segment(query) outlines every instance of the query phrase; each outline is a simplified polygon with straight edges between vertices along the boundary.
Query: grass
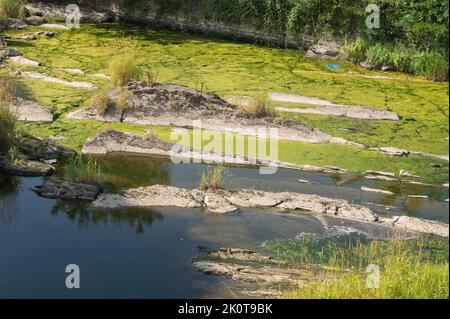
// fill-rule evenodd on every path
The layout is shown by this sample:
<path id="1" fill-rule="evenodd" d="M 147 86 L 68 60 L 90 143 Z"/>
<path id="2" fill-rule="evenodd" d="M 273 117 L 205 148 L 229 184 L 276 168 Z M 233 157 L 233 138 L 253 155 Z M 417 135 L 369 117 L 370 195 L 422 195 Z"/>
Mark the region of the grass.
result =
<path id="1" fill-rule="evenodd" d="M 142 75 L 142 69 L 136 64 L 135 59 L 132 55 L 122 55 L 113 59 L 110 64 L 109 69 L 109 73 L 115 86 L 122 87 L 126 85 L 129 81 L 141 79 Z"/>
<path id="2" fill-rule="evenodd" d="M 432 81 L 444 81 L 448 80 L 448 72 L 449 68 L 448 57 L 436 51 L 421 51 L 405 47 L 403 44 L 386 44 L 380 43 L 372 44 L 367 42 L 361 38 L 351 42 L 347 42 L 343 48 L 343 56 L 356 63 L 363 62 L 367 62 L 378 68 L 385 66 L 395 67 L 398 71 L 420 75 Z"/>
<path id="3" fill-rule="evenodd" d="M 329 70 L 327 61 L 304 58 L 301 51 L 261 47 L 245 44 L 237 44 L 215 39 L 142 28 L 124 27 L 119 29 L 116 24 L 98 26 L 82 25 L 81 30 L 61 31 L 55 39 L 40 38 L 32 43 L 21 41 L 10 41 L 9 45 L 20 49 L 27 58 L 38 60 L 43 65 L 38 71 L 70 81 L 90 81 L 102 88 L 106 82 L 89 74 L 108 73 L 110 61 L 116 57 L 130 54 L 130 47 L 136 48 L 133 63 L 141 68 L 159 71 L 158 81 L 195 87 L 197 83 L 203 83 L 207 90 L 222 96 L 250 96 L 256 99 L 265 99 L 268 92 L 290 93 L 322 98 L 338 104 L 355 105 L 366 105 L 397 112 L 402 118 L 400 122 L 384 121 L 369 121 L 311 115 L 282 114 L 287 117 L 321 129 L 327 133 L 372 147 L 390 146 L 439 154 L 448 154 L 448 83 L 434 83 L 419 77 L 397 73 L 388 75 L 402 80 L 381 80 L 358 77 L 361 75 L 387 75 L 377 71 L 369 71 L 343 61 L 339 70 Z M 55 115 L 56 121 L 51 124 L 21 124 L 22 128 L 32 134 L 44 137 L 61 135 L 67 138 L 60 142 L 79 151 L 87 137 L 95 135 L 100 128 L 109 126 L 141 135 L 148 129 L 156 130 L 160 138 L 169 139 L 171 128 L 143 126 L 121 123 L 110 124 L 91 121 L 77 121 L 65 119 L 68 113 L 89 105 L 91 99 L 97 92 L 27 79 L 18 79 L 20 85 L 18 95 L 29 98 L 49 107 Z M 448 182 L 448 163 L 424 157 L 393 158 L 372 152 L 344 146 L 324 144 L 309 144 L 285 141 L 280 141 L 280 160 L 301 164 L 338 166 L 353 171 L 364 171 L 369 169 L 384 170 L 395 172 L 404 169 L 421 176 L 423 181 L 437 183 Z M 85 76 L 72 75 L 58 70 L 62 68 L 81 68 L 86 72 Z M 13 66 L 9 65 L 0 71 L 0 75 L 7 75 L 14 72 Z M 429 165 L 435 162 L 444 164 L 444 169 L 435 169 Z M 13 36 L 21 31 L 8 31 L 7 35 Z M 23 70 L 36 70 L 25 66 Z"/>
<path id="4" fill-rule="evenodd" d="M 249 106 L 239 106 L 236 113 L 236 116 L 246 118 L 259 118 L 272 117 L 276 115 L 276 114 L 273 108 L 267 101 L 268 100 L 253 100 Z"/>
<path id="5" fill-rule="evenodd" d="M 200 191 L 215 190 L 223 189 L 224 187 L 224 177 L 225 169 L 222 165 L 218 165 L 213 167 L 213 169 L 202 175 L 200 183 L 198 188 Z"/>
<path id="6" fill-rule="evenodd" d="M 96 110 L 99 115 L 104 116 L 107 112 L 109 108 L 111 105 L 111 101 L 108 94 L 108 90 L 104 89 L 102 89 L 95 95 L 93 97 L 91 101 L 91 106 Z"/>
<path id="7" fill-rule="evenodd" d="M 277 242 L 268 244 L 272 251 L 276 250 L 282 254 L 279 258 L 306 263 L 321 264 L 325 266 L 323 280 L 306 285 L 285 293 L 284 298 L 307 299 L 448 299 L 449 292 L 448 242 L 433 241 L 425 238 L 409 240 L 403 240 L 398 236 L 388 241 L 350 241 L 344 244 L 331 238 L 327 240 L 321 240 L 308 236 L 293 244 L 289 244 Z M 368 274 L 367 270 L 369 265 L 377 265 L 380 270 L 379 288 L 368 288 L 367 283 Z"/>
<path id="8" fill-rule="evenodd" d="M 15 89 L 15 84 L 11 80 L 0 78 L 0 154 L 8 154 L 10 150 L 13 146 L 15 142 L 16 135 L 17 121 L 17 117 L 15 113 L 11 108 L 11 104 L 14 100 L 16 90 Z"/>

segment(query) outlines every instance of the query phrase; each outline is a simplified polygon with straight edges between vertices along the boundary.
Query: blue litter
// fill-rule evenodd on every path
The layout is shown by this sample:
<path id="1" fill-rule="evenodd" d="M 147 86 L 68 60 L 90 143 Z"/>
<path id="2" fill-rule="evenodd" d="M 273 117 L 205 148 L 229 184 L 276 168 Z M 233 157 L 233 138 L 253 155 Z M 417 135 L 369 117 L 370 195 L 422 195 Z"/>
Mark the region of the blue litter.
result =
<path id="1" fill-rule="evenodd" d="M 328 65 L 328 68 L 331 69 L 340 69 L 341 67 L 341 66 L 333 64 Z"/>

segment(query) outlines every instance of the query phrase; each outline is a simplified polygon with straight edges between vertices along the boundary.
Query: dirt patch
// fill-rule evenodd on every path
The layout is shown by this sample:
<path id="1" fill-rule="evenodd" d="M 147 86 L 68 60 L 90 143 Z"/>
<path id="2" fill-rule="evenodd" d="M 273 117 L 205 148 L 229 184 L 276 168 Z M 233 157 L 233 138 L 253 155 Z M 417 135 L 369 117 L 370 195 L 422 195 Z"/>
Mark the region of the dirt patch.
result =
<path id="1" fill-rule="evenodd" d="M 214 94 L 208 93 L 203 93 L 187 87 L 175 85 L 147 85 L 141 82 L 134 81 L 127 86 L 132 94 L 129 108 L 121 115 L 115 107 L 110 107 L 104 116 L 99 115 L 97 111 L 91 107 L 69 114 L 69 118 L 76 119 L 92 119 L 107 122 L 121 122 L 146 125 L 173 126 L 188 128 L 199 127 L 209 130 L 240 134 L 250 136 L 258 136 L 261 129 L 267 132 L 268 128 L 278 128 L 278 139 L 311 143 L 330 143 L 357 146 L 362 148 L 363 146 L 344 139 L 331 136 L 317 129 L 309 127 L 297 122 L 276 117 L 252 118 L 253 117 L 244 118 L 237 116 L 237 110 L 235 106 L 226 102 Z M 112 91 L 108 94 L 113 102 L 117 100 L 117 91 Z M 201 123 L 195 122 L 201 119 Z"/>

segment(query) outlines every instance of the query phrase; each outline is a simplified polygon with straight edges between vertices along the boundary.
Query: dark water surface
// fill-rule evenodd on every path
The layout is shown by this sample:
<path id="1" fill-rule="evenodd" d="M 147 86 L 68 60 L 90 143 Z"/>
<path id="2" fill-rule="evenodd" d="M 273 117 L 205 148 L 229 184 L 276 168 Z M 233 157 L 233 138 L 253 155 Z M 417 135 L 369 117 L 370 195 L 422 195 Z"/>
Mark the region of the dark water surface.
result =
<path id="1" fill-rule="evenodd" d="M 247 248 L 264 252 L 263 242 L 279 239 L 292 239 L 303 233 L 336 236 L 336 240 L 342 240 L 348 234 L 356 234 L 365 238 L 389 238 L 392 234 L 389 228 L 301 213 L 283 214 L 272 211 L 251 209 L 228 215 L 220 216 L 206 213 L 199 209 L 172 209 L 168 208 L 101 210 L 92 210 L 86 202 L 44 199 L 37 196 L 29 189 L 41 183 L 43 178 L 17 178 L 0 175 L 0 298 L 30 297 L 37 298 L 55 297 L 60 298 L 185 298 L 208 297 L 239 297 L 230 280 L 206 276 L 193 270 L 190 265 L 192 258 L 201 255 L 197 246 Z M 401 192 L 393 198 L 359 192 L 361 185 L 383 188 L 390 185 L 371 182 L 352 177 L 347 180 L 320 174 L 308 174 L 290 170 L 280 170 L 274 175 L 259 175 L 257 168 L 228 168 L 228 187 L 233 188 L 250 187 L 274 191 L 295 191 L 348 199 L 360 203 L 382 204 L 395 207 L 389 210 L 373 207 L 385 214 L 408 214 L 448 222 L 448 204 L 435 199 L 410 201 Z M 134 156 L 114 155 L 98 159 L 101 174 L 99 178 L 112 191 L 155 184 L 167 184 L 189 188 L 197 186 L 203 172 L 208 168 L 204 165 L 174 165 L 166 161 Z M 81 271 L 81 289 L 68 290 L 65 285 L 67 264 L 78 264 Z M 428 194 L 438 199 L 447 196 L 439 189 L 417 188 L 413 191 Z M 75 173 L 66 167 L 60 167 L 57 174 L 68 176 Z M 313 184 L 299 184 L 297 179 L 309 179 Z"/>

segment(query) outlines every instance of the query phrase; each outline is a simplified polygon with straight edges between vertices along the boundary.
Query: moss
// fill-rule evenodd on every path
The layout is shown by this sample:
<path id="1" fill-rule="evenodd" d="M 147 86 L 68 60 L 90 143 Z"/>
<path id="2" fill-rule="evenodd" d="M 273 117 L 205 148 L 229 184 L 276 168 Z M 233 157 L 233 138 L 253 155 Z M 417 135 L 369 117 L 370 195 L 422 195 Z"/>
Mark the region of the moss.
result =
<path id="1" fill-rule="evenodd" d="M 313 115 L 282 115 L 321 129 L 327 133 L 369 146 L 389 146 L 440 154 L 448 154 L 449 114 L 448 83 L 434 83 L 419 77 L 396 73 L 388 75 L 402 80 L 384 80 L 360 77 L 360 75 L 387 75 L 380 72 L 365 70 L 345 61 L 341 63 L 342 69 L 328 70 L 326 60 L 305 59 L 302 51 L 262 47 L 246 44 L 238 44 L 216 39 L 142 28 L 106 24 L 101 26 L 83 25 L 80 30 L 60 31 L 54 39 L 39 38 L 36 42 L 10 41 L 10 45 L 23 51 L 26 57 L 41 62 L 43 66 L 38 71 L 72 81 L 90 81 L 102 87 L 107 81 L 91 76 L 95 73 L 107 73 L 109 61 L 117 55 L 135 53 L 135 63 L 144 69 L 158 70 L 158 81 L 193 86 L 204 82 L 204 90 L 214 92 L 221 96 L 245 95 L 264 100 L 268 92 L 282 92 L 322 98 L 336 103 L 352 105 L 365 105 L 398 112 L 402 118 L 400 122 L 384 121 L 369 121 Z M 364 171 L 368 169 L 386 170 L 395 172 L 405 169 L 423 177 L 423 181 L 441 183 L 448 181 L 448 163 L 424 157 L 395 158 L 350 147 L 323 144 L 314 145 L 294 142 L 280 141 L 280 160 L 301 164 L 324 165 L 335 165 L 354 171 Z M 57 118 L 53 124 L 23 124 L 23 128 L 34 134 L 43 136 L 60 135 L 67 137 L 62 143 L 80 150 L 87 137 L 95 135 L 99 128 L 108 126 L 142 134 L 150 127 L 125 124 L 108 124 L 91 121 L 75 121 L 64 118 L 68 113 L 87 105 L 96 91 L 72 88 L 21 78 L 19 95 L 35 100 L 51 108 Z M 87 74 L 82 76 L 65 73 L 61 68 L 80 68 Z M 170 128 L 153 128 L 161 137 L 169 138 Z M 0 75 L 12 74 L 15 66 L 9 65 L 0 71 Z M 446 167 L 438 170 L 429 165 L 435 162 L 443 163 Z M 23 33 L 23 31 L 8 31 L 8 36 Z M 39 31 L 37 26 L 27 32 Z M 37 70 L 24 66 L 23 70 Z"/>

